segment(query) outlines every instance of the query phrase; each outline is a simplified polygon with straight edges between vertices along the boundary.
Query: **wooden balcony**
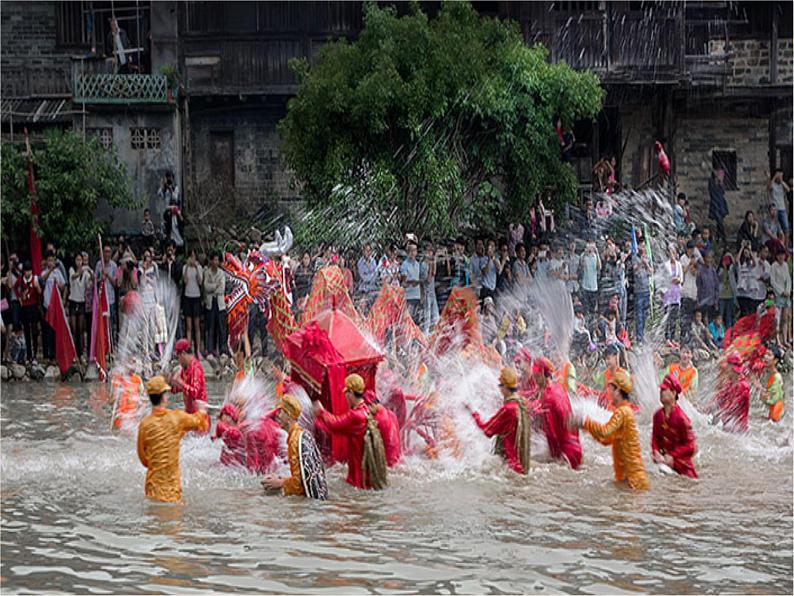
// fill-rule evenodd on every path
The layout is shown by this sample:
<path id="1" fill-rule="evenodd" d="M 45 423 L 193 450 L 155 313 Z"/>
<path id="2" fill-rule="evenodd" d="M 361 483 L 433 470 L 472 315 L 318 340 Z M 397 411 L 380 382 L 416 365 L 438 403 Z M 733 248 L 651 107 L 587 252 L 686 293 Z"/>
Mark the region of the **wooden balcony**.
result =
<path id="1" fill-rule="evenodd" d="M 39 66 L 33 67 L 20 65 L 4 66 L 2 74 L 2 97 L 7 98 L 43 98 L 68 97 L 71 93 L 68 60 L 62 65 L 54 64 L 46 66 Z"/>
<path id="2" fill-rule="evenodd" d="M 641 82 L 679 79 L 683 74 L 684 67 L 681 43 L 681 17 L 673 15 L 662 15 L 650 17 L 642 13 L 620 12 L 614 13 L 605 11 L 570 15 L 558 15 L 554 21 L 550 47 L 552 61 L 564 61 L 575 69 L 589 69 L 598 73 L 605 82 Z"/>

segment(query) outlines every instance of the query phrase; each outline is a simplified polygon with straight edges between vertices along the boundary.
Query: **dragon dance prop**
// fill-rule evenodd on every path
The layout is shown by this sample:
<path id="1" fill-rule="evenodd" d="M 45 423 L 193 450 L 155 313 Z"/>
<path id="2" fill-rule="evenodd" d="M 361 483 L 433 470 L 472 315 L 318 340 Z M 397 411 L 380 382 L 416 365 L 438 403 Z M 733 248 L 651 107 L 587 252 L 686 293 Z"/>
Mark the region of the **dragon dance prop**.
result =
<path id="1" fill-rule="evenodd" d="M 763 343 L 773 337 L 776 329 L 774 308 L 770 307 L 765 314 L 759 317 L 755 314 L 748 315 L 739 319 L 732 327 L 727 330 L 723 341 L 724 355 L 735 352 L 739 354 L 748 368 L 752 370 L 760 370 L 764 365 L 762 359 L 766 349 Z"/>
<path id="2" fill-rule="evenodd" d="M 387 332 L 391 329 L 393 340 L 399 345 L 405 345 L 416 339 L 422 346 L 426 346 L 427 341 L 425 336 L 413 320 L 408 312 L 404 288 L 387 284 L 383 286 L 377 298 L 371 308 L 365 322 L 365 326 L 375 340 L 382 345 L 386 338 Z"/>
<path id="3" fill-rule="evenodd" d="M 291 321 L 285 319 L 284 310 L 289 310 L 291 299 L 288 293 L 284 270 L 279 262 L 272 258 L 289 250 L 292 243 L 292 234 L 288 226 L 283 237 L 277 230 L 274 242 L 262 244 L 258 250 L 250 250 L 243 262 L 231 253 L 225 253 L 224 261 L 221 267 L 230 283 L 225 297 L 230 345 L 234 345 L 247 327 L 249 307 L 254 304 L 267 315 L 269 328 L 271 325 L 271 302 L 278 303 L 277 316 L 279 320 L 277 330 L 281 331 L 289 327 Z"/>
<path id="4" fill-rule="evenodd" d="M 332 264 L 321 268 L 315 275 L 311 291 L 301 318 L 301 326 L 305 325 L 314 319 L 325 310 L 334 308 L 344 313 L 360 327 L 363 322 L 349 295 L 342 270 L 337 266 Z"/>
<path id="5" fill-rule="evenodd" d="M 438 358 L 453 350 L 460 350 L 464 356 L 479 358 L 487 365 L 498 367 L 501 363 L 501 355 L 492 347 L 484 345 L 479 327 L 477 311 L 478 301 L 473 291 L 469 288 L 454 288 L 450 294 L 436 327 L 428 342 L 429 350 Z"/>

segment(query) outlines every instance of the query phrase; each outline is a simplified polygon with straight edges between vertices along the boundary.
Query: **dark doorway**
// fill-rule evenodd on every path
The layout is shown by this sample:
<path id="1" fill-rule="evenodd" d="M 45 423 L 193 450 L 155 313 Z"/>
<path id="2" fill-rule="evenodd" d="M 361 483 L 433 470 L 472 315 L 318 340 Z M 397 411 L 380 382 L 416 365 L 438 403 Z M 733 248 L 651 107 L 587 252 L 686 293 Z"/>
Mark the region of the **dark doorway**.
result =
<path id="1" fill-rule="evenodd" d="M 234 153 L 234 135 L 232 131 L 212 131 L 210 134 L 210 144 L 211 172 L 214 179 L 230 187 L 234 187 L 235 182 Z"/>

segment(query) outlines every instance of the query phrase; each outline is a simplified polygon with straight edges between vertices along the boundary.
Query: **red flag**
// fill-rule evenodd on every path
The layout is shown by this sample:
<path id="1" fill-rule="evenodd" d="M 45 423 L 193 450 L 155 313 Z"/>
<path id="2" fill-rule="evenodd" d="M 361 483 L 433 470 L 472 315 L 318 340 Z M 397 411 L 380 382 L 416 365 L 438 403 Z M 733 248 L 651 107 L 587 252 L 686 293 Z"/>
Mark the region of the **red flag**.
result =
<path id="1" fill-rule="evenodd" d="M 76 357 L 76 352 L 74 342 L 68 325 L 66 319 L 64 308 L 61 300 L 59 287 L 54 283 L 49 305 L 46 314 L 46 321 L 55 332 L 56 361 L 62 374 L 66 373 L 73 363 Z"/>
<path id="2" fill-rule="evenodd" d="M 107 355 L 110 351 L 109 332 L 109 309 L 104 280 L 100 277 L 98 282 L 95 285 L 92 320 L 92 331 L 91 354 L 97 365 L 99 372 L 99 379 L 104 382 L 107 377 Z"/>
<path id="3" fill-rule="evenodd" d="M 35 275 L 41 275 L 41 265 L 42 257 L 41 240 L 37 231 L 39 211 L 36 199 L 37 193 L 33 174 L 32 151 L 29 141 L 27 129 L 25 129 L 25 139 L 27 148 L 28 160 L 28 189 L 31 196 L 31 221 L 29 233 L 30 239 L 30 248 L 32 268 Z"/>

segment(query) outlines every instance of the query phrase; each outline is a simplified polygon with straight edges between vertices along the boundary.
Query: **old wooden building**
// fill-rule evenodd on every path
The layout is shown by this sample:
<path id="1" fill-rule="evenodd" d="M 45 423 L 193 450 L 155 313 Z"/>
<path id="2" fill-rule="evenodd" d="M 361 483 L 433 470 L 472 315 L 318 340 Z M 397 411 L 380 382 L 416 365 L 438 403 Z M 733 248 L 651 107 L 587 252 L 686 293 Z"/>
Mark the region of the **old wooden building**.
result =
<path id="1" fill-rule="evenodd" d="M 163 207 L 155 192 L 164 172 L 173 171 L 182 187 L 187 211 L 198 218 L 213 213 L 211 202 L 223 201 L 227 212 L 248 215 L 274 205 L 287 205 L 300 199 L 300 187 L 281 160 L 276 126 L 297 86 L 288 61 L 296 57 L 311 58 L 328 39 L 355 37 L 362 27 L 362 2 L 159 2 L 133 1 L 27 2 L 8 0 L 2 3 L 2 123 L 4 139 L 19 134 L 22 125 L 37 131 L 50 126 L 74 126 L 116 145 L 129 170 L 137 197 L 155 210 Z M 666 143 L 677 188 L 688 193 L 696 206 L 705 204 L 707 179 L 713 166 L 727 170 L 732 221 L 765 201 L 764 184 L 771 168 L 779 164 L 791 175 L 792 147 L 792 2 L 716 2 L 582 1 L 526 2 L 473 2 L 481 15 L 518 20 L 527 44 L 542 43 L 550 49 L 550 59 L 597 72 L 608 92 L 605 108 L 595 122 L 575 122 L 575 167 L 583 187 L 589 184 L 593 165 L 600 155 L 616 155 L 621 183 L 640 188 L 654 177 L 653 141 Z M 128 35 L 140 71 L 136 75 L 113 74 L 106 57 L 109 17 L 113 12 Z M 140 214 L 113 213 L 115 229 L 134 229 Z M 438 1 L 420 3 L 431 16 L 439 9 Z M 392 2 L 402 11 L 409 10 L 406 2 Z"/>

